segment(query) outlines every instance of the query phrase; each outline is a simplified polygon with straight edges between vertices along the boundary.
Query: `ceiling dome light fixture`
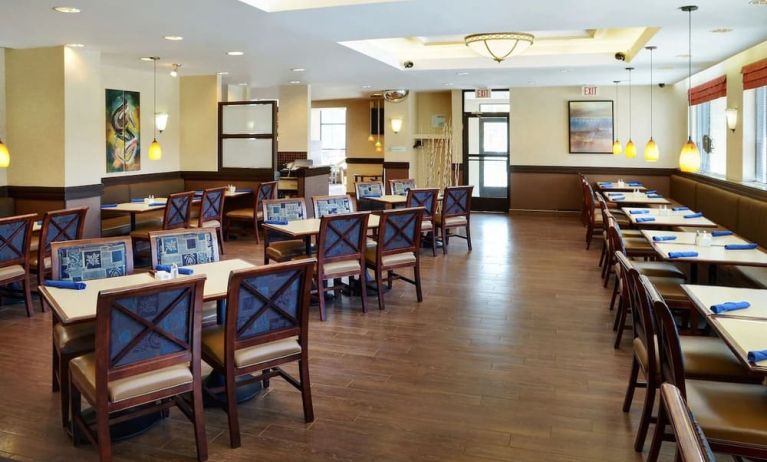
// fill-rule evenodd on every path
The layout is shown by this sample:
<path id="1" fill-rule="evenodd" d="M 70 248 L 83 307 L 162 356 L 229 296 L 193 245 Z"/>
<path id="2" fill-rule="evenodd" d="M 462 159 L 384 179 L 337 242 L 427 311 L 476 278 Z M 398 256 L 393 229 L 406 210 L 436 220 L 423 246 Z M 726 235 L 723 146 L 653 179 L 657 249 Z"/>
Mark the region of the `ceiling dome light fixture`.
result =
<path id="1" fill-rule="evenodd" d="M 385 90 L 383 93 L 384 100 L 391 103 L 398 103 L 403 101 L 409 94 L 409 90 L 401 89 L 397 89 L 393 90 Z"/>
<path id="2" fill-rule="evenodd" d="M 648 46 L 644 48 L 650 52 L 650 128 L 651 136 L 645 147 L 644 154 L 645 161 L 650 162 L 655 162 L 659 160 L 659 155 L 660 155 L 658 147 L 653 137 L 653 51 L 658 47 L 654 46 Z"/>
<path id="3" fill-rule="evenodd" d="M 679 167 L 681 171 L 694 173 L 700 171 L 701 159 L 699 149 L 692 139 L 691 94 L 691 64 L 692 18 L 692 12 L 697 10 L 698 6 L 690 5 L 679 8 L 684 12 L 688 13 L 688 109 L 688 139 L 683 146 L 680 152 L 679 159 Z"/>
<path id="4" fill-rule="evenodd" d="M 167 35 L 163 37 L 165 38 L 164 39 L 171 41 L 179 41 L 183 40 L 183 38 L 182 36 L 172 35 Z"/>
<path id="5" fill-rule="evenodd" d="M 631 159 L 636 157 L 636 147 L 633 141 L 632 136 L 632 83 L 631 72 L 635 69 L 632 67 L 627 67 L 626 69 L 629 74 L 629 115 L 629 138 L 625 148 L 625 154 L 627 158 Z"/>
<path id="6" fill-rule="evenodd" d="M 75 7 L 59 6 L 54 6 L 53 10 L 60 13 L 71 14 L 81 13 L 81 10 Z"/>
<path id="7" fill-rule="evenodd" d="M 500 63 L 511 56 L 520 54 L 533 44 L 534 40 L 534 35 L 528 33 L 516 32 L 501 32 L 497 33 L 482 33 L 469 35 L 464 38 L 465 44 L 474 51 L 480 55 L 490 58 Z"/>
<path id="8" fill-rule="evenodd" d="M 614 140 L 612 147 L 612 153 L 615 155 L 620 155 L 623 151 L 623 147 L 617 135 L 618 118 L 615 117 L 616 124 Z M 619 114 L 619 86 L 617 85 L 621 82 L 618 80 L 612 81 L 615 85 L 615 103 L 616 107 L 615 112 Z"/>
<path id="9" fill-rule="evenodd" d="M 228 51 L 226 54 L 230 56 L 243 56 L 245 52 L 241 51 Z"/>

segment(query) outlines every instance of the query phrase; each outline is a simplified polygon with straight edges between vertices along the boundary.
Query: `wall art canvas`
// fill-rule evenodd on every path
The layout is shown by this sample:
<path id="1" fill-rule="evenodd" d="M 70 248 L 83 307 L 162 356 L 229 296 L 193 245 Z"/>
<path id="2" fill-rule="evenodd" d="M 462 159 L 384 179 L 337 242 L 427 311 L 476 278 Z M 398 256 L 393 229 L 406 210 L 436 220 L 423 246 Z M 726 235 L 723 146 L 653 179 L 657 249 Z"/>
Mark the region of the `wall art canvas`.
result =
<path id="1" fill-rule="evenodd" d="M 140 92 L 122 90 L 106 89 L 106 151 L 107 173 L 117 172 L 136 171 L 140 170 L 141 163 L 140 126 Z"/>
<path id="2" fill-rule="evenodd" d="M 613 101 L 569 101 L 569 153 L 600 153 L 611 154 L 613 139 Z"/>

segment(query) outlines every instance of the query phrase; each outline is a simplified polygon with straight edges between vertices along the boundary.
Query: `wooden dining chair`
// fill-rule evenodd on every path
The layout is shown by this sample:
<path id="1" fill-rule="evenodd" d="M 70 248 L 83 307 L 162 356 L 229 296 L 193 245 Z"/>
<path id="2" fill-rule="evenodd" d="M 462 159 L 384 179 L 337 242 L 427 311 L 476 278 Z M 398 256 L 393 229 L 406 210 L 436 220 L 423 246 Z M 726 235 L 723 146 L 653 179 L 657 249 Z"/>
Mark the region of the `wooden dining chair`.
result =
<path id="1" fill-rule="evenodd" d="M 133 273 L 133 256 L 131 239 L 127 237 L 114 237 L 82 240 L 58 241 L 51 244 L 51 255 L 52 279 L 63 281 L 85 281 L 124 276 Z M 52 309 L 52 387 L 54 392 L 60 391 L 62 426 L 69 425 L 69 364 L 71 359 L 94 350 L 96 323 L 92 321 L 63 324 L 56 311 Z"/>
<path id="2" fill-rule="evenodd" d="M 379 311 L 384 309 L 383 281 L 385 272 L 388 287 L 391 288 L 393 279 L 400 279 L 415 285 L 418 303 L 423 301 L 421 288 L 420 267 L 420 251 L 421 227 L 423 207 L 386 210 L 381 212 L 377 234 L 378 238 L 377 245 L 366 249 L 366 266 L 373 270 L 377 293 Z M 394 271 L 412 267 L 414 275 L 412 280 Z"/>
<path id="3" fill-rule="evenodd" d="M 214 387 L 204 386 L 207 394 L 227 412 L 231 447 L 236 448 L 240 446 L 240 436 L 236 392 L 236 386 L 260 381 L 267 388 L 272 377 L 280 376 L 301 392 L 305 422 L 312 422 L 314 418 L 309 375 L 308 354 L 308 312 L 313 269 L 316 259 L 306 259 L 235 271 L 230 274 L 228 289 L 226 322 L 224 326 L 203 332 L 202 347 L 202 358 L 216 371 L 225 377 L 224 386 Z M 299 381 L 279 366 L 298 361 Z M 225 399 L 220 399 L 218 394 L 225 391 Z"/>
<path id="4" fill-rule="evenodd" d="M 197 223 L 190 223 L 191 227 L 196 228 L 210 228 L 215 230 L 218 241 L 218 247 L 222 255 L 224 252 L 223 233 L 224 209 L 227 187 L 215 188 L 205 189 L 201 198 L 200 208 L 200 212 Z"/>
<path id="5" fill-rule="evenodd" d="M 322 321 L 326 320 L 325 292 L 331 290 L 335 291 L 337 296 L 340 296 L 340 279 L 344 277 L 358 277 L 361 287 L 365 287 L 366 273 L 365 258 L 369 212 L 359 212 L 340 215 L 331 215 L 321 218 L 320 229 L 317 241 L 317 268 L 315 276 L 320 308 L 320 317 Z M 363 312 L 367 312 L 367 290 L 361 290 L 362 307 Z M 330 287 L 326 286 L 326 280 L 335 282 Z"/>
<path id="6" fill-rule="evenodd" d="M 661 297 L 651 293 L 652 306 L 658 327 L 659 363 L 659 371 L 662 381 L 676 386 L 698 423 L 713 452 L 755 459 L 767 459 L 767 403 L 764 384 L 732 383 L 689 378 L 688 363 L 684 355 L 680 338 L 673 315 Z M 650 450 L 647 458 L 647 462 L 657 462 L 662 441 L 675 441 L 674 435 L 666 432 L 669 417 L 664 406 L 661 406 L 659 412 Z"/>
<path id="7" fill-rule="evenodd" d="M 433 256 L 436 256 L 436 236 L 434 222 L 434 217 L 437 211 L 439 188 L 412 188 L 407 191 L 407 198 L 406 207 L 423 207 L 424 211 L 422 217 L 421 232 L 430 235 L 432 246 Z"/>
<path id="8" fill-rule="evenodd" d="M 359 182 L 355 183 L 356 198 L 358 202 L 373 197 L 380 197 L 384 195 L 384 187 L 382 182 L 378 181 L 371 181 L 369 182 Z"/>
<path id="9" fill-rule="evenodd" d="M 194 191 L 171 194 L 167 199 L 162 226 L 160 229 L 148 228 L 133 231 L 131 234 L 135 251 L 137 242 L 149 242 L 149 233 L 153 231 L 178 229 L 183 228 L 189 228 L 191 219 L 191 208 L 194 198 Z"/>
<path id="10" fill-rule="evenodd" d="M 243 208 L 230 211 L 225 214 L 225 235 L 228 239 L 229 235 L 231 222 L 241 222 L 252 223 L 254 230 L 256 244 L 260 243 L 259 227 L 259 223 L 263 221 L 262 205 L 264 201 L 277 199 L 278 191 L 278 181 L 272 181 L 270 182 L 261 182 L 253 193 L 253 203 L 252 208 Z"/>
<path id="11" fill-rule="evenodd" d="M 416 187 L 416 183 L 415 179 L 392 179 L 388 181 L 389 188 L 388 189 L 390 194 L 395 195 L 406 196 L 409 190 Z"/>
<path id="12" fill-rule="evenodd" d="M 474 186 L 452 186 L 444 188 L 444 193 L 441 211 L 434 216 L 434 225 L 441 230 L 441 235 L 443 247 L 443 254 L 447 254 L 447 249 L 450 237 L 460 237 L 467 240 L 468 250 L 472 251 L 470 222 L 471 214 L 471 197 Z M 460 229 L 465 228 L 465 236 L 458 234 L 450 234 L 449 229 Z"/>
<path id="13" fill-rule="evenodd" d="M 24 301 L 27 317 L 32 317 L 32 308 L 30 274 L 29 253 L 32 237 L 32 230 L 36 214 L 0 218 L 0 285 L 3 289 L 0 294 L 7 294 L 12 297 L 21 296 Z M 17 282 L 22 286 L 20 291 L 8 286 Z"/>
<path id="14" fill-rule="evenodd" d="M 110 425 L 134 416 L 163 411 L 175 405 L 193 423 L 198 461 L 207 461 L 207 441 L 205 431 L 202 396 L 201 363 L 201 313 L 205 276 L 191 276 L 170 281 L 155 282 L 128 288 L 101 291 L 98 296 L 97 313 L 96 347 L 94 352 L 74 358 L 70 363 L 71 405 L 73 441 L 78 444 L 83 435 L 98 449 L 100 461 L 107 462 L 112 460 Z M 84 419 L 81 409 L 83 397 L 95 410 L 95 429 Z M 192 402 L 183 396 L 188 394 Z"/>
<path id="15" fill-rule="evenodd" d="M 220 254 L 216 237 L 212 228 L 200 228 L 196 229 L 188 229 L 150 232 L 150 248 L 152 267 L 156 269 L 158 265 L 170 265 L 175 264 L 180 267 L 220 261 Z M 218 312 L 218 302 L 214 300 L 203 303 L 202 318 L 202 327 L 209 327 L 217 324 Z"/>
<path id="16" fill-rule="evenodd" d="M 342 195 L 333 195 L 313 196 L 312 199 L 314 218 L 322 218 L 326 216 L 351 213 L 356 211 L 355 203 L 351 196 L 347 194 Z"/>
<path id="17" fill-rule="evenodd" d="M 716 462 L 716 459 L 704 434 L 687 405 L 679 389 L 670 383 L 662 383 L 660 390 L 661 405 L 672 428 L 677 446 L 677 460 L 681 462 Z"/>
<path id="18" fill-rule="evenodd" d="M 293 239 L 282 236 L 277 233 L 266 230 L 264 234 L 265 239 L 264 246 L 264 263 L 268 264 L 270 260 L 278 262 L 283 262 L 306 255 L 306 244 L 304 240 L 300 239 Z M 287 222 L 303 220 L 307 219 L 307 214 L 305 200 L 302 198 L 287 198 L 285 199 L 264 200 L 262 206 L 262 211 L 265 222 Z"/>
<path id="19" fill-rule="evenodd" d="M 73 208 L 46 212 L 43 218 L 38 240 L 33 246 L 34 248 L 30 257 L 30 268 L 37 276 L 37 284 L 41 285 L 45 279 L 51 274 L 51 243 L 56 242 L 82 239 L 83 230 L 88 207 Z M 40 304 L 44 311 L 45 306 Z"/>

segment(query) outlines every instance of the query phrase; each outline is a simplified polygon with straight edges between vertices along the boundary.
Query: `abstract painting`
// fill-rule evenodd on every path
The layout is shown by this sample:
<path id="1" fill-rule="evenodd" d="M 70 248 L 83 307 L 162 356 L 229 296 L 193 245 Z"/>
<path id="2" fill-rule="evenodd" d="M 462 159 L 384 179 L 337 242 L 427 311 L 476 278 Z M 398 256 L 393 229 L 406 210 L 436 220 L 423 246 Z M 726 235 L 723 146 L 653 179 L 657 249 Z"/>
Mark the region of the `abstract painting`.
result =
<path id="1" fill-rule="evenodd" d="M 569 153 L 600 153 L 611 154 L 613 139 L 613 101 L 569 101 Z"/>
<path id="2" fill-rule="evenodd" d="M 107 173 L 131 171 L 140 171 L 140 92 L 120 90 L 106 89 L 106 149 Z"/>

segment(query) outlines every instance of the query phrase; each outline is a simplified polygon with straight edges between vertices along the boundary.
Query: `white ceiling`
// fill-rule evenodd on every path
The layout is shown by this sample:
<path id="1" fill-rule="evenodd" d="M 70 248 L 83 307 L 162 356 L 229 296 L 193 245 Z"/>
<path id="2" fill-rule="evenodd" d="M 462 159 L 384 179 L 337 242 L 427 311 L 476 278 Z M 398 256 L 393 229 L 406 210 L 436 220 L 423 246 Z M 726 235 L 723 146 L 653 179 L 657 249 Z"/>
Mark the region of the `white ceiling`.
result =
<path id="1" fill-rule="evenodd" d="M 247 82 L 253 87 L 266 87 L 298 80 L 312 84 L 314 98 L 349 97 L 363 94 L 363 84 L 375 89 L 400 87 L 415 90 L 455 88 L 605 84 L 625 77 L 624 64 L 616 61 L 582 66 L 570 57 L 551 61 L 544 67 L 499 66 L 495 68 L 418 70 L 418 62 L 412 70 L 398 69 L 343 46 L 338 42 L 405 37 L 463 36 L 470 33 L 500 31 L 560 31 L 605 28 L 649 27 L 660 28 L 647 44 L 655 45 L 656 81 L 676 82 L 686 75 L 687 31 L 687 16 L 676 8 L 690 2 L 675 0 L 589 0 L 585 2 L 554 0 L 545 2 L 510 0 L 415 0 L 352 5 L 268 13 L 238 0 L 0 0 L 0 47 L 20 48 L 79 43 L 101 51 L 105 63 L 141 68 L 152 66 L 137 59 L 142 56 L 156 55 L 162 58 L 161 64 L 182 63 L 182 76 L 228 71 L 227 83 Z M 767 5 L 752 5 L 748 0 L 695 0 L 700 9 L 693 14 L 693 70 L 699 70 L 767 39 Z M 648 55 L 642 50 L 632 62 L 636 84 L 648 80 Z M 77 6 L 83 12 L 72 15 L 53 12 L 53 5 Z M 182 35 L 184 40 L 176 43 L 162 39 L 164 35 Z M 245 51 L 245 57 L 230 57 L 224 53 L 231 50 Z M 724 34 L 710 32 L 718 28 L 730 28 L 734 31 Z M 304 73 L 293 73 L 290 68 L 306 68 Z"/>

